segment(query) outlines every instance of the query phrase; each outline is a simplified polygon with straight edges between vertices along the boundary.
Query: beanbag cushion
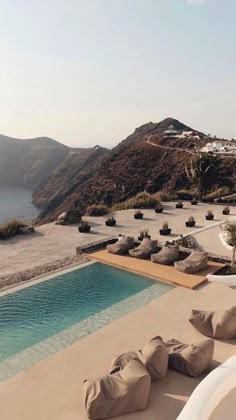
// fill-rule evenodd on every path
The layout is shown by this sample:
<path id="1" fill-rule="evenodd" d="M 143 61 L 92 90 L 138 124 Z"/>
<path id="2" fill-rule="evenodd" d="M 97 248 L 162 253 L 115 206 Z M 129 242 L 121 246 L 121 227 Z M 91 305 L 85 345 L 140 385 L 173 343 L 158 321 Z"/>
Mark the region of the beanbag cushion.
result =
<path id="1" fill-rule="evenodd" d="M 208 311 L 192 310 L 189 320 L 192 325 L 201 333 L 209 337 L 220 339 L 225 339 L 236 338 L 236 306 L 234 306 L 224 311 Z"/>
<path id="2" fill-rule="evenodd" d="M 178 261 L 174 263 L 175 268 L 179 271 L 189 274 L 193 274 L 202 270 L 206 269 L 208 264 L 208 254 L 200 251 L 194 250 L 187 258 L 181 261 Z"/>
<path id="3" fill-rule="evenodd" d="M 114 244 L 107 245 L 107 250 L 110 254 L 111 253 L 118 255 L 122 255 L 128 252 L 129 249 L 133 248 L 134 244 L 134 238 L 132 237 L 119 237 L 118 241 Z"/>
<path id="4" fill-rule="evenodd" d="M 151 255 L 151 261 L 155 263 L 166 265 L 170 265 L 174 263 L 178 258 L 179 254 L 179 248 L 178 246 L 170 245 L 165 245 L 158 253 L 154 254 Z"/>
<path id="5" fill-rule="evenodd" d="M 189 376 L 194 377 L 198 376 L 208 368 L 211 362 L 213 357 L 214 347 L 214 340 L 210 339 L 205 339 L 197 343 L 191 344 L 184 344 L 177 340 L 173 339 L 165 342 L 169 352 L 169 368 Z"/>
<path id="6" fill-rule="evenodd" d="M 130 256 L 141 259 L 145 259 L 147 258 L 153 253 L 157 251 L 157 242 L 156 240 L 152 240 L 148 238 L 144 238 L 141 243 L 140 245 L 133 249 L 129 250 L 129 252 Z"/>
<path id="7" fill-rule="evenodd" d="M 139 359 L 136 358 L 131 360 L 123 369 L 116 373 L 107 375 L 98 380 L 86 380 L 83 385 L 83 396 L 85 407 L 88 417 L 92 420 L 104 419 L 117 416 L 121 416 L 138 410 L 145 409 L 148 403 L 150 392 L 151 378 L 145 367 Z"/>
<path id="8" fill-rule="evenodd" d="M 137 357 L 140 359 L 147 369 L 153 381 L 161 378 L 166 376 L 168 365 L 168 351 L 161 337 L 157 336 L 152 339 L 143 349 L 137 352 L 131 351 L 125 353 L 113 358 L 111 366 L 111 373 L 119 369 L 123 369 L 132 358 Z"/>

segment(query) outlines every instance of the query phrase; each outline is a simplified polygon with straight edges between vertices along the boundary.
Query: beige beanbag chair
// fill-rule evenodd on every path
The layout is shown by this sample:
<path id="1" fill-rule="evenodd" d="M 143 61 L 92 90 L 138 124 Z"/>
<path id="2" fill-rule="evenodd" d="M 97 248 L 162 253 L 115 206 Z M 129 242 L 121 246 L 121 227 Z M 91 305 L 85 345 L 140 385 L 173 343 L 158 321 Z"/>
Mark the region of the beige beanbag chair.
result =
<path id="1" fill-rule="evenodd" d="M 181 261 L 175 262 L 174 265 L 177 270 L 188 274 L 193 274 L 198 272 L 207 268 L 208 262 L 208 254 L 200 251 L 194 250 L 187 258 Z"/>
<path id="2" fill-rule="evenodd" d="M 107 250 L 110 254 L 111 253 L 118 255 L 122 255 L 128 252 L 128 250 L 134 247 L 134 238 L 132 237 L 123 237 L 119 239 L 118 240 L 115 244 L 113 244 L 107 245 Z"/>
<path id="3" fill-rule="evenodd" d="M 107 375 L 98 380 L 88 380 L 83 383 L 83 397 L 87 414 L 91 420 L 96 420 L 125 415 L 134 411 L 145 409 L 148 403 L 150 392 L 151 382 L 151 378 L 145 367 L 140 360 L 136 358 L 131 360 L 124 369 L 112 374 Z"/>
<path id="4" fill-rule="evenodd" d="M 117 371 L 119 369 L 123 369 L 131 359 L 138 357 L 146 367 L 153 381 L 161 378 L 166 376 L 168 365 L 168 351 L 161 337 L 157 336 L 152 339 L 143 349 L 137 352 L 131 351 L 125 353 L 113 358 L 111 366 L 111 372 Z"/>
<path id="5" fill-rule="evenodd" d="M 225 339 L 236 338 L 236 306 L 234 306 L 229 309 L 224 311 L 204 311 L 192 310 L 189 320 L 192 325 L 201 333 L 209 337 L 220 339 Z"/>
<path id="6" fill-rule="evenodd" d="M 165 245 L 158 253 L 154 254 L 151 255 L 151 261 L 155 263 L 166 265 L 171 265 L 178 259 L 179 253 L 179 248 L 178 246 L 170 245 Z"/>
<path id="7" fill-rule="evenodd" d="M 141 259 L 145 259 L 147 258 L 153 253 L 157 251 L 157 242 L 156 240 L 152 240 L 148 238 L 144 238 L 139 246 L 129 251 L 130 256 Z"/>
<path id="8" fill-rule="evenodd" d="M 208 368 L 211 362 L 213 357 L 214 347 L 214 340 L 210 339 L 205 339 L 197 343 L 191 344 L 184 344 L 177 340 L 173 339 L 165 342 L 169 352 L 169 368 L 189 376 L 194 377 L 198 376 Z"/>

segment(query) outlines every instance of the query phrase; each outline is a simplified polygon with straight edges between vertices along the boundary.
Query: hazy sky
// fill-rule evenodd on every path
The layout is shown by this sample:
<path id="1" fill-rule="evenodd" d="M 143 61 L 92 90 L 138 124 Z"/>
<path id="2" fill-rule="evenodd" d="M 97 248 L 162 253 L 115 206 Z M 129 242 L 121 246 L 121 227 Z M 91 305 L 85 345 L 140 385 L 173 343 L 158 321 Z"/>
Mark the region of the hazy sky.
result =
<path id="1" fill-rule="evenodd" d="M 0 0 L 0 49 L 1 53 L 0 80 L 0 133 L 23 138 L 46 135 L 73 146 L 89 146 L 97 144 L 112 146 L 132 132 L 137 126 L 150 121 L 156 122 L 168 116 L 177 118 L 199 130 L 228 137 L 236 137 L 236 0 Z"/>

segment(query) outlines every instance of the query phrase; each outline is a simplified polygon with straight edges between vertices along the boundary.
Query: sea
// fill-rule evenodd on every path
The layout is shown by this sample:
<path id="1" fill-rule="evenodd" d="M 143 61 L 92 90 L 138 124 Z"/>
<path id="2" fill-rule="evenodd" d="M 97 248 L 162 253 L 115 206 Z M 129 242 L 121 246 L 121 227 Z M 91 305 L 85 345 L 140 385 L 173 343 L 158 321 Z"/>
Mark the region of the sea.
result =
<path id="1" fill-rule="evenodd" d="M 31 203 L 32 199 L 32 191 L 28 189 L 19 187 L 20 188 L 10 187 L 0 187 L 0 224 L 5 222 L 11 219 L 18 219 L 30 223 L 36 218 L 40 211 Z"/>

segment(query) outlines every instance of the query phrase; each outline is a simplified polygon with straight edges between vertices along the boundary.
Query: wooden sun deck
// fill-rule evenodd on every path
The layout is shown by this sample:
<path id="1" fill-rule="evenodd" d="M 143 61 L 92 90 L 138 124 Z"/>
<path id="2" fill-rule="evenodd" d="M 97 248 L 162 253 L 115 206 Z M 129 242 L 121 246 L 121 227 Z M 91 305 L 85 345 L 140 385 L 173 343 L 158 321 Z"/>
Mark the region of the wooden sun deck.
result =
<path id="1" fill-rule="evenodd" d="M 99 262 L 111 265 L 147 276 L 155 279 L 164 281 L 173 284 L 191 289 L 195 289 L 196 288 L 207 281 L 206 277 L 208 273 L 213 273 L 221 267 L 222 267 L 222 264 L 210 262 L 208 263 L 208 267 L 207 269 L 196 274 L 185 274 L 178 271 L 173 267 L 156 264 L 153 263 L 149 260 L 141 260 L 128 256 L 121 256 L 108 253 L 106 249 L 99 251 L 87 254 L 88 257 Z"/>

